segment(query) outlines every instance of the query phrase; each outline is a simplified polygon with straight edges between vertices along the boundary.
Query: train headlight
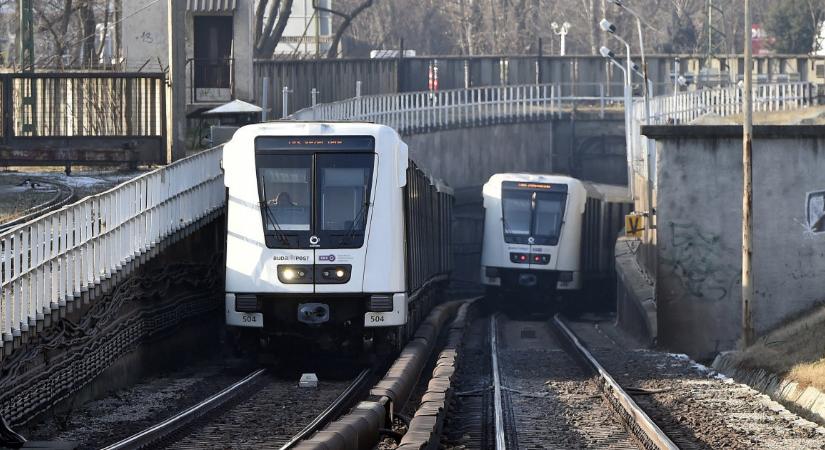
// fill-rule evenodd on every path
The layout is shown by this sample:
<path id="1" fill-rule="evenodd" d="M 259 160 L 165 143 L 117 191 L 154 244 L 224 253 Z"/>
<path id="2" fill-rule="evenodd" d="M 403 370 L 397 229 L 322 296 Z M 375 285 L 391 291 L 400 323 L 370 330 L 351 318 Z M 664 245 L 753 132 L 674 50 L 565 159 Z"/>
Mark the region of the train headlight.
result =
<path id="1" fill-rule="evenodd" d="M 313 282 L 313 275 L 312 266 L 296 265 L 278 265 L 277 272 L 279 281 L 285 284 L 305 284 Z"/>
<path id="2" fill-rule="evenodd" d="M 316 268 L 316 272 L 315 283 L 341 284 L 347 283 L 350 279 L 351 275 L 351 265 L 318 265 Z"/>

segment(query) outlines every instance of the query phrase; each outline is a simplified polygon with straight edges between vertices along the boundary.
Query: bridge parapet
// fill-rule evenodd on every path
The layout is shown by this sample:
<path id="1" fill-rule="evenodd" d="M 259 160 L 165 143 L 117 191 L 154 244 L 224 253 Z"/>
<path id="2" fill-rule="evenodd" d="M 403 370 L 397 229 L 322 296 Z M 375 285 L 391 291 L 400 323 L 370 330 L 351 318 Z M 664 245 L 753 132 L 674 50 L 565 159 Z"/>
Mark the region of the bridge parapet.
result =
<path id="1" fill-rule="evenodd" d="M 72 308 L 80 300 L 87 302 L 94 298 L 97 290 L 124 271 L 129 271 L 152 256 L 160 243 L 197 223 L 222 207 L 225 200 L 222 171 L 220 165 L 222 148 L 218 147 L 186 158 L 128 181 L 110 190 L 87 198 L 0 233 L 0 355 L 7 354 L 31 334 L 58 320 L 64 308 Z"/>
<path id="2" fill-rule="evenodd" d="M 579 83 L 575 84 L 554 83 L 550 84 L 539 84 L 492 86 L 436 91 L 425 91 L 391 94 L 360 96 L 331 103 L 320 104 L 300 110 L 288 117 L 295 120 L 355 120 L 375 122 L 391 126 L 403 135 L 422 133 L 443 129 L 493 125 L 498 123 L 518 121 L 545 120 L 562 117 L 563 113 L 575 110 L 583 112 L 588 111 L 603 117 L 607 111 L 616 110 L 621 111 L 623 98 L 608 94 L 621 91 L 621 85 L 614 83 Z M 574 95 L 570 90 L 584 85 L 593 86 L 600 95 Z"/>
<path id="3" fill-rule="evenodd" d="M 742 89 L 736 86 L 708 89 L 701 89 L 654 97 L 650 99 L 650 123 L 647 124 L 645 105 L 643 100 L 638 99 L 634 100 L 631 130 L 632 142 L 631 161 L 635 172 L 643 177 L 647 177 L 647 138 L 641 134 L 641 125 L 673 125 L 688 124 L 702 116 L 709 114 L 724 117 L 742 113 Z M 817 94 L 817 86 L 807 82 L 761 84 L 753 86 L 754 112 L 788 111 L 808 107 L 816 102 Z M 653 179 L 655 183 L 655 173 L 651 173 Z M 655 154 L 652 164 L 655 168 Z"/>

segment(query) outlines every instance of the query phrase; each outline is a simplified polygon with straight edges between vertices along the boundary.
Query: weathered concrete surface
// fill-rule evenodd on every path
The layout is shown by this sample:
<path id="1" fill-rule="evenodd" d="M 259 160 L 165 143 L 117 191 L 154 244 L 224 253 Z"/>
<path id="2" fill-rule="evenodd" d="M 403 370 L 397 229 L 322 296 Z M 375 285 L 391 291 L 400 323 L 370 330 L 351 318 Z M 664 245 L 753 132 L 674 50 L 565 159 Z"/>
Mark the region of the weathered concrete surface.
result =
<path id="1" fill-rule="evenodd" d="M 654 297 L 655 287 L 653 281 L 642 269 L 637 259 L 638 253 L 641 247 L 641 242 L 636 238 L 620 237 L 617 241 L 615 246 L 616 288 L 616 299 L 617 325 L 624 331 L 642 343 L 648 345 L 655 344 L 657 337 L 657 320 L 656 303 Z"/>
<path id="2" fill-rule="evenodd" d="M 190 344 L 215 349 L 208 344 L 217 336 L 215 324 L 221 324 L 223 243 L 225 234 L 223 214 L 214 214 L 166 239 L 105 282 L 91 294 L 67 303 L 67 307 L 60 310 L 61 320 L 50 327 L 39 330 L 9 354 L 0 357 L 0 414 L 15 427 L 25 424 L 38 415 L 56 406 L 69 405 L 79 391 L 78 401 L 90 399 L 106 390 L 122 387 L 146 371 L 147 367 L 157 367 L 182 361 L 179 353 L 176 360 L 167 350 L 176 349 L 185 354 L 197 352 Z M 166 350 L 158 351 L 157 346 L 163 346 Z"/>
<path id="3" fill-rule="evenodd" d="M 569 174 L 585 180 L 616 185 L 626 184 L 626 160 L 622 114 L 617 114 L 601 119 L 596 115 L 565 116 L 564 118 L 543 122 L 505 123 L 485 127 L 452 129 L 408 136 L 403 139 L 409 144 L 410 155 L 419 165 L 456 188 L 483 185 L 493 173 L 514 171 Z"/>
<path id="4" fill-rule="evenodd" d="M 741 302 L 741 236 L 742 204 L 741 126 L 662 126 L 645 128 L 644 132 L 657 140 L 658 206 L 657 275 L 656 292 L 658 315 L 659 343 L 672 350 L 688 353 L 695 358 L 711 358 L 717 352 L 734 348 L 740 336 Z M 754 214 L 753 274 L 755 293 L 753 325 L 757 334 L 762 334 L 825 300 L 825 228 L 821 219 L 825 197 L 813 193 L 825 191 L 825 130 L 824 126 L 756 126 L 753 146 Z"/>

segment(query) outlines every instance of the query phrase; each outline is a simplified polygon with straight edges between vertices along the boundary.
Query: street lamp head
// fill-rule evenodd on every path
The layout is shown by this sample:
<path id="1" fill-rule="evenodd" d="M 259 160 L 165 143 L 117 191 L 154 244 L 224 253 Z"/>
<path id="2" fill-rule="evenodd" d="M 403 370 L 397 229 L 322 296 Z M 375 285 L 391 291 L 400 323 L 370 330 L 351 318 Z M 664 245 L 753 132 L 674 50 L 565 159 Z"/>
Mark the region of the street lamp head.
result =
<path id="1" fill-rule="evenodd" d="M 624 5 L 624 1 L 622 0 L 609 0 L 610 2 L 620 7 L 623 7 Z"/>
<path id="2" fill-rule="evenodd" d="M 634 63 L 631 65 L 631 69 L 636 72 L 639 72 L 640 70 L 638 64 Z"/>
<path id="3" fill-rule="evenodd" d="M 600 54 L 605 58 L 612 59 L 616 58 L 615 57 L 614 53 L 608 48 L 603 46 L 600 49 Z"/>
<path id="4" fill-rule="evenodd" d="M 599 24 L 601 29 L 606 32 L 613 34 L 616 32 L 616 27 L 611 22 L 606 19 L 602 19 Z"/>

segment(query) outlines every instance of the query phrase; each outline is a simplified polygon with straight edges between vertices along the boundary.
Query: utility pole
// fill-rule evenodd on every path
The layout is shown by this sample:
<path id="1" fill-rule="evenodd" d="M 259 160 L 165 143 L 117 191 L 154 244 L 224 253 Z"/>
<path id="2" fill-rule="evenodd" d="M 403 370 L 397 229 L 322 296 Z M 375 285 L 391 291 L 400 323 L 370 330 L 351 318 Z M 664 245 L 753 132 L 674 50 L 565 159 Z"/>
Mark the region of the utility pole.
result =
<path id="1" fill-rule="evenodd" d="M 34 73 L 35 62 L 34 57 L 33 0 L 18 0 L 18 62 L 23 73 Z M 34 135 L 36 130 L 36 121 L 37 117 L 36 102 L 37 95 L 36 82 L 33 78 L 24 78 L 22 87 L 21 114 L 23 120 L 22 129 L 24 135 Z"/>
<path id="2" fill-rule="evenodd" d="M 750 346 L 753 342 L 752 311 L 753 290 L 752 267 L 752 201 L 752 111 L 753 107 L 752 90 L 752 22 L 750 6 L 750 0 L 745 0 L 745 47 L 744 90 L 743 94 L 744 110 L 743 137 L 743 206 L 742 229 L 742 272 L 741 276 L 742 288 L 742 344 L 743 348 Z"/>
<path id="3" fill-rule="evenodd" d="M 32 0 L 18 0 L 19 35 L 18 42 L 18 54 L 19 64 L 23 72 L 33 72 L 34 68 L 34 45 L 33 22 L 33 9 Z"/>

